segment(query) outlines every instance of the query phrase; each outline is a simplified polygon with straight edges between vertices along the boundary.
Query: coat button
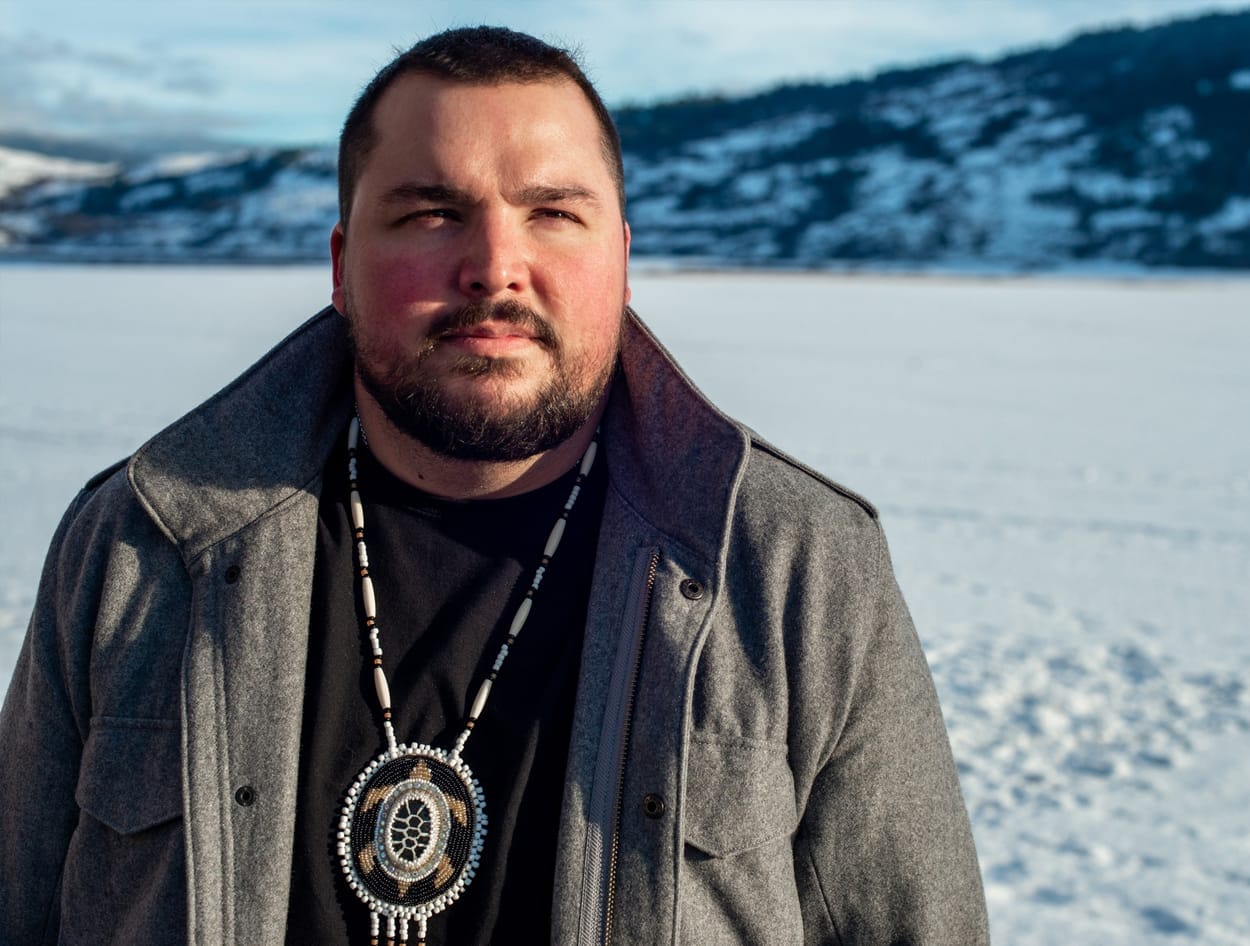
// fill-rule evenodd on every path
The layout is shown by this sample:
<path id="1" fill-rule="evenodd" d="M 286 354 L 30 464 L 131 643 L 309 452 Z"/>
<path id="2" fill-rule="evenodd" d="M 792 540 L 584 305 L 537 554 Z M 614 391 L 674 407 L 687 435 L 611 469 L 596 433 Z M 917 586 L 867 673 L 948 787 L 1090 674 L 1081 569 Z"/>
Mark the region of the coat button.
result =
<path id="1" fill-rule="evenodd" d="M 665 808 L 665 803 L 663 797 L 657 794 L 649 793 L 643 798 L 643 812 L 646 817 L 654 820 L 659 818 L 664 814 Z"/>
<path id="2" fill-rule="evenodd" d="M 236 583 L 240 576 L 240 568 L 236 565 L 231 565 L 226 570 L 224 576 L 226 583 L 231 584 Z"/>
<path id="3" fill-rule="evenodd" d="M 680 583 L 680 591 L 687 599 L 694 600 L 698 600 L 702 598 L 705 590 L 703 584 L 696 580 L 687 578 Z"/>
<path id="4" fill-rule="evenodd" d="M 250 785 L 243 785 L 237 789 L 234 796 L 237 803 L 245 807 L 251 806 L 255 802 L 257 794 L 256 790 Z"/>

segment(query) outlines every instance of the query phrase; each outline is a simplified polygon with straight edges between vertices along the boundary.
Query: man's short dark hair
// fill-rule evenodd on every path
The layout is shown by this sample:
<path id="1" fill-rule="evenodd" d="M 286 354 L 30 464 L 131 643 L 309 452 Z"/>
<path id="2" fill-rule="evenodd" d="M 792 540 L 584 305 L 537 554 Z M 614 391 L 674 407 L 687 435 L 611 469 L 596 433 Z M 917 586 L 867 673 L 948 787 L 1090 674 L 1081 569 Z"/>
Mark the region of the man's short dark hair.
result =
<path id="1" fill-rule="evenodd" d="M 422 40 L 404 52 L 379 71 L 356 100 L 344 124 L 339 141 L 338 185 L 341 222 L 347 223 L 356 184 L 377 138 L 372 115 L 381 96 L 397 78 L 410 74 L 426 74 L 454 82 L 479 85 L 512 82 L 573 81 L 585 95 L 599 123 L 602 149 L 617 190 L 617 197 L 624 212 L 624 174 L 619 135 L 609 112 L 572 52 L 548 44 L 529 35 L 504 28 L 483 26 L 448 30 Z"/>

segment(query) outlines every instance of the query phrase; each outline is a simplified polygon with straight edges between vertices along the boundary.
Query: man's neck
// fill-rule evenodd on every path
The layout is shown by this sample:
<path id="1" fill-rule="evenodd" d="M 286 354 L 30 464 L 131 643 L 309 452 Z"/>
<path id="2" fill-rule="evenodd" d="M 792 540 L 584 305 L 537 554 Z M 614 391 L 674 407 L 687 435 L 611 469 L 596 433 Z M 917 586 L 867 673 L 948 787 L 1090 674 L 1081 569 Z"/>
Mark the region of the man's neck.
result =
<path id="1" fill-rule="evenodd" d="M 516 495 L 537 489 L 559 478 L 580 460 L 590 443 L 604 408 L 602 404 L 585 424 L 572 437 L 550 450 L 519 461 L 497 462 L 453 459 L 435 452 L 395 427 L 376 403 L 356 382 L 357 409 L 371 453 L 393 475 L 402 481 L 432 495 L 453 499 L 493 499 Z"/>

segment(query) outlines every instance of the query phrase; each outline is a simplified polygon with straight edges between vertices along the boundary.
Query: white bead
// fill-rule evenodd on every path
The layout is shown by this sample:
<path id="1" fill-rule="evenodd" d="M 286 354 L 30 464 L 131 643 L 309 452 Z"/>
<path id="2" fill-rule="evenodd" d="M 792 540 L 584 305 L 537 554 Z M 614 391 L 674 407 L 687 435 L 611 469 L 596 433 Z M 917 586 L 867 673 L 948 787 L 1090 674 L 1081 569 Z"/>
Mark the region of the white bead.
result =
<path id="1" fill-rule="evenodd" d="M 353 417 L 349 425 L 348 442 L 349 448 L 355 449 L 358 445 L 360 430 L 360 423 L 358 417 Z"/>
<path id="2" fill-rule="evenodd" d="M 545 574 L 546 570 L 544 566 L 539 566 L 536 571 L 531 586 L 533 589 L 537 590 Z"/>
<path id="3" fill-rule="evenodd" d="M 387 680 L 382 667 L 374 667 L 374 677 L 375 687 L 380 705 L 384 709 L 388 709 L 391 707 L 389 687 Z"/>
<path id="4" fill-rule="evenodd" d="M 514 637 L 519 635 L 520 631 L 529 615 L 532 608 L 533 599 L 527 597 L 522 602 L 511 624 L 509 634 Z"/>
<path id="5" fill-rule="evenodd" d="M 572 510 L 580 494 L 581 486 L 576 484 L 575 483 L 563 509 L 567 512 Z"/>
<path id="6" fill-rule="evenodd" d="M 470 714 L 470 718 L 475 719 L 479 718 L 490 694 L 492 683 L 491 679 L 486 679 L 482 683 L 475 698 Z"/>
<path id="7" fill-rule="evenodd" d="M 376 600 L 372 581 L 369 576 L 364 576 L 361 582 L 361 588 L 365 614 L 367 618 L 376 619 Z"/>
<path id="8" fill-rule="evenodd" d="M 509 652 L 509 647 L 507 643 L 504 643 L 501 647 L 492 668 L 494 672 L 498 673 Z"/>
<path id="9" fill-rule="evenodd" d="M 358 560 L 361 567 L 368 568 L 369 563 L 367 551 L 366 547 L 363 541 L 357 542 L 357 548 Z"/>
<path id="10" fill-rule="evenodd" d="M 565 518 L 560 518 L 555 523 L 549 537 L 544 550 L 544 556 L 549 558 L 553 556 L 563 536 L 566 523 Z"/>
<path id="11" fill-rule="evenodd" d="M 352 521 L 355 529 L 364 529 L 364 522 L 363 505 L 359 491 L 353 489 L 350 494 L 350 502 Z"/>

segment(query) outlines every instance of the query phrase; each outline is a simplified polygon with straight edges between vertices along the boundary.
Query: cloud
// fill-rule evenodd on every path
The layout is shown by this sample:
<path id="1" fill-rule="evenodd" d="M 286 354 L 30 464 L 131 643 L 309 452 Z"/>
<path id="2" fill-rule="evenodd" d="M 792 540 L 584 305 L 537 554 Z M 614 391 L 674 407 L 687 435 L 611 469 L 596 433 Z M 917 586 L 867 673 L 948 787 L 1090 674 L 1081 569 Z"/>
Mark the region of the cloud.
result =
<path id="1" fill-rule="evenodd" d="M 1108 0 L 1092 6 L 1087 0 L 1050 0 L 998 3 L 987 0 L 891 0 L 887 3 L 819 2 L 812 0 L 689 0 L 680 4 L 661 0 L 635 0 L 627 4 L 542 0 L 505 16 L 520 29 L 536 7 L 558 17 L 559 29 L 582 40 L 590 66 L 607 101 L 651 101 L 689 92 L 744 92 L 800 79 L 834 80 L 869 75 L 884 69 L 964 56 L 993 58 L 1009 50 L 1055 44 L 1081 31 L 1129 23 L 1143 25 L 1217 9 L 1244 8 L 1247 0 Z"/>
<path id="2" fill-rule="evenodd" d="M 55 130 L 67 134 L 104 135 L 125 138 L 143 138 L 158 134 L 163 137 L 192 136 L 205 136 L 234 129 L 240 126 L 240 120 L 231 114 L 208 109 L 163 107 L 133 96 L 100 96 L 87 86 L 59 90 L 48 111 L 52 113 L 58 126 Z"/>
<path id="3" fill-rule="evenodd" d="M 440 29 L 483 22 L 509 26 L 582 51 L 588 72 L 609 105 L 662 100 L 692 93 L 746 93 L 788 81 L 844 79 L 961 55 L 992 57 L 1010 49 L 1060 42 L 1077 31 L 1113 23 L 1144 23 L 1216 9 L 1245 8 L 1247 0 L 1048 0 L 891 0 L 887 3 L 808 0 L 619 0 L 421 0 L 376 0 L 348 5 L 336 0 L 219 0 L 212 4 L 103 4 L 89 0 L 44 0 L 8 10 L 8 35 L 0 34 L 0 127 L 107 136 L 150 122 L 153 134 L 187 126 L 267 143 L 329 141 L 363 84 L 401 47 Z"/>
<path id="4" fill-rule="evenodd" d="M 172 56 L 156 50 L 125 51 L 90 48 L 38 33 L 14 35 L 0 33 L 0 108 L 4 130 L 23 131 L 77 136 L 144 137 L 155 133 L 162 136 L 226 131 L 240 125 L 238 119 L 212 102 L 222 86 L 207 64 L 191 56 Z"/>

